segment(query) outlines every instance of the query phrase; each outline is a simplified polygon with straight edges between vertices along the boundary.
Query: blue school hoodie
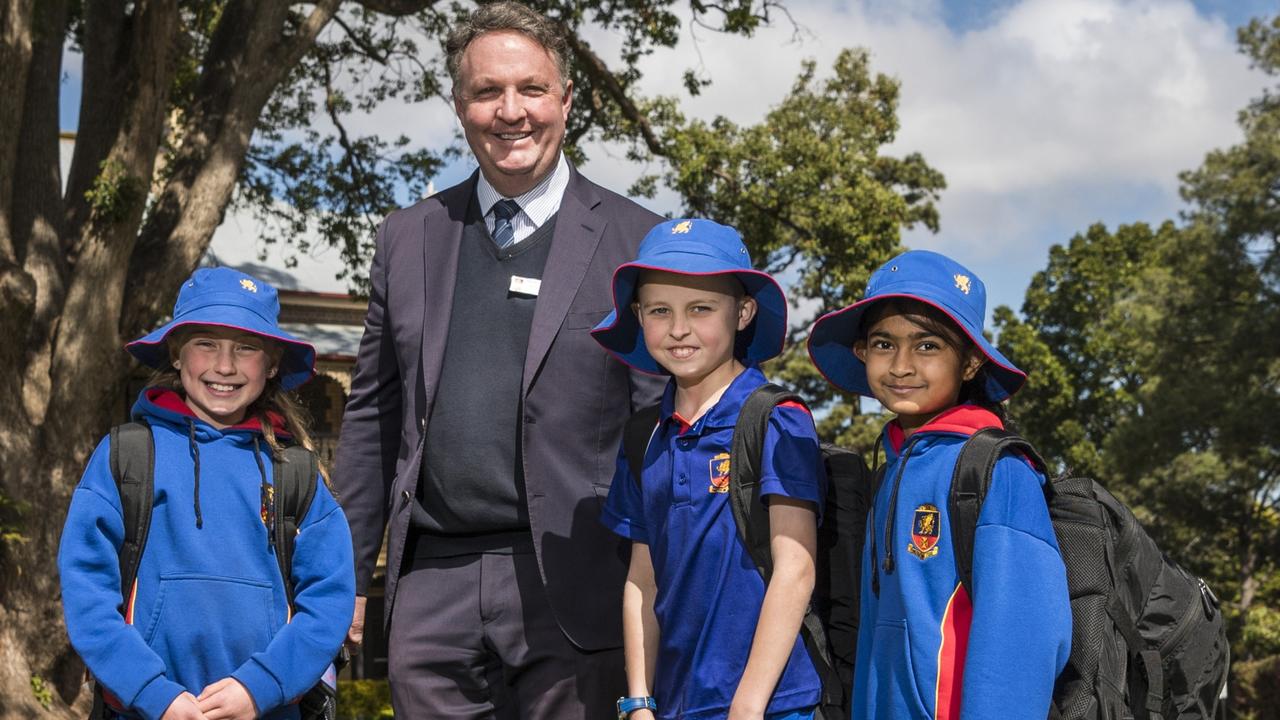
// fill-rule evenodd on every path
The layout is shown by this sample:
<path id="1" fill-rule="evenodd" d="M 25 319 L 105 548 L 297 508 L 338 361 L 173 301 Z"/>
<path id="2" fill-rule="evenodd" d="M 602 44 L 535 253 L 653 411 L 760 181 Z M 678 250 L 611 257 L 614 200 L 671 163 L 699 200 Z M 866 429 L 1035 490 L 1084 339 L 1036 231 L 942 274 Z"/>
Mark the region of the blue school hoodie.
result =
<path id="1" fill-rule="evenodd" d="M 121 502 L 109 468 L 109 437 L 99 443 L 73 495 L 58 554 L 66 627 L 73 646 L 108 693 L 131 716 L 158 719 L 183 690 L 197 695 L 207 686 L 228 676 L 247 688 L 262 718 L 299 718 L 294 700 L 311 688 L 337 652 L 351 620 L 354 602 L 352 543 L 344 515 L 321 480 L 311 506 L 300 525 L 292 565 L 296 613 L 291 618 L 284 587 L 264 519 L 262 484 L 272 480 L 270 451 L 255 422 L 220 430 L 195 417 L 175 392 L 151 387 L 134 404 L 133 417 L 150 423 L 155 443 L 154 504 L 148 540 L 139 566 L 136 594 L 122 617 L 118 554 L 124 535 Z"/>
<path id="2" fill-rule="evenodd" d="M 878 718 L 956 720 L 1046 718 L 1055 680 L 1069 658 L 1071 617 L 1065 572 L 1043 494 L 1044 478 L 1021 457 L 1004 456 L 996 464 L 992 483 L 979 517 L 974 543 L 972 600 L 961 585 L 955 567 L 948 506 L 952 474 L 962 444 L 977 428 L 1002 426 L 995 414 L 973 405 L 960 405 L 942 413 L 906 439 L 895 421 L 883 431 L 886 462 L 863 552 L 860 623 L 855 670 L 852 720 Z"/>

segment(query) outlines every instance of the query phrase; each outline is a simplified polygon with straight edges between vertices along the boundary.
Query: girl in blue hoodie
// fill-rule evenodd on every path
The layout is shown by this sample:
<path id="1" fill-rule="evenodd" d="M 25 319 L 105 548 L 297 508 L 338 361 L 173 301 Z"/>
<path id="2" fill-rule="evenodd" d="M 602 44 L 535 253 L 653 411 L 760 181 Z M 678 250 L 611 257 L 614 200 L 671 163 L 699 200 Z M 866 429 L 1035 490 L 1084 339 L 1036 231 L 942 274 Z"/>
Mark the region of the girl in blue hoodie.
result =
<path id="1" fill-rule="evenodd" d="M 150 426 L 154 444 L 154 491 L 150 529 L 133 588 L 122 598 L 119 555 L 124 535 L 121 501 L 109 468 L 109 437 L 99 443 L 72 498 L 58 556 L 69 639 L 102 688 L 107 706 L 121 716 L 163 720 L 299 718 L 296 700 L 316 683 L 338 651 L 353 613 L 354 587 L 351 541 L 345 518 L 323 480 L 299 528 L 292 563 L 294 605 L 291 611 L 266 524 L 273 508 L 270 467 L 283 442 L 311 443 L 289 392 L 313 376 L 315 349 L 279 330 L 277 292 L 264 282 L 227 268 L 199 269 L 181 286 L 172 321 L 126 347 L 141 362 L 159 370 L 133 407 L 132 416 Z"/>
<path id="2" fill-rule="evenodd" d="M 886 462 L 874 501 L 863 551 L 859 628 L 853 692 L 853 720 L 876 718 L 956 720 L 1043 720 L 1049 712 L 1055 680 L 1069 658 L 1071 617 L 1065 570 L 1043 494 L 1044 477 L 1020 455 L 999 458 L 974 536 L 971 598 L 959 580 L 951 545 L 948 501 L 955 462 L 966 439 L 980 428 L 1004 426 L 999 404 L 1020 387 L 1026 378 L 982 336 L 986 289 L 973 273 L 937 252 L 914 251 L 897 256 L 872 275 L 863 301 L 819 318 L 808 341 L 811 358 L 828 380 L 842 389 L 876 399 L 897 417 L 882 431 Z"/>

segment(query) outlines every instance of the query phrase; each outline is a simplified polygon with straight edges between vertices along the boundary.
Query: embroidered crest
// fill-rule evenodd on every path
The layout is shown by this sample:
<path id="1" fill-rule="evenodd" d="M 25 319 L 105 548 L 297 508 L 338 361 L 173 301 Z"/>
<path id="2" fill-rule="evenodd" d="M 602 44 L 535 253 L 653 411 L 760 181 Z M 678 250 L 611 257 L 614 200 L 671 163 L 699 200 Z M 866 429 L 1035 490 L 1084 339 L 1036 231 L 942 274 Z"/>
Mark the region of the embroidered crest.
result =
<path id="1" fill-rule="evenodd" d="M 912 525 L 912 543 L 907 548 L 909 552 L 922 560 L 935 556 L 939 551 L 938 547 L 940 515 L 938 508 L 931 504 L 922 504 L 915 509 Z"/>
<path id="2" fill-rule="evenodd" d="M 686 220 L 679 223 L 673 227 L 672 234 L 688 234 L 691 230 L 691 221 Z"/>
<path id="3" fill-rule="evenodd" d="M 708 493 L 724 493 L 728 491 L 730 475 L 730 453 L 722 452 L 711 458 L 709 465 L 710 484 L 708 489 Z"/>
<path id="4" fill-rule="evenodd" d="M 247 278 L 243 278 L 239 281 L 242 288 L 250 292 L 257 293 L 257 288 L 254 282 Z"/>
<path id="5" fill-rule="evenodd" d="M 971 281 L 968 276 L 960 274 L 954 275 L 955 286 L 967 295 L 970 293 L 970 287 Z"/>

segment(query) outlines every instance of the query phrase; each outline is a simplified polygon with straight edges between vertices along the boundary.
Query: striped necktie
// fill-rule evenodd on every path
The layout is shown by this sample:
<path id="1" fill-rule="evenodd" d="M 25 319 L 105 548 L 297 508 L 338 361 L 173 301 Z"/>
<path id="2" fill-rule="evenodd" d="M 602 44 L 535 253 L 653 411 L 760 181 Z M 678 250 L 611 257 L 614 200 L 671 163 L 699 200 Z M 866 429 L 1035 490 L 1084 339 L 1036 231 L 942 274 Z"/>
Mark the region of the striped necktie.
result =
<path id="1" fill-rule="evenodd" d="M 512 219 L 521 211 L 519 206 L 514 200 L 504 199 L 494 204 L 492 210 L 494 217 L 494 227 L 493 238 L 498 247 L 504 249 L 513 244 L 515 239 L 515 233 Z"/>

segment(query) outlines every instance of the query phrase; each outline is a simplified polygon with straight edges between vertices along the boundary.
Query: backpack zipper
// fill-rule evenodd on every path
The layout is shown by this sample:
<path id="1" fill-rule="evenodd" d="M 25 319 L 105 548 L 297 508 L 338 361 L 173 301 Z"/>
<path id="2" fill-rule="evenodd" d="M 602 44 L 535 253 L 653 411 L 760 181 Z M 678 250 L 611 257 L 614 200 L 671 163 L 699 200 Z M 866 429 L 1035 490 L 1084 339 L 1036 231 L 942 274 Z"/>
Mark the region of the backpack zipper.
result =
<path id="1" fill-rule="evenodd" d="M 1195 613 L 1203 608 L 1203 592 L 1198 592 L 1201 595 L 1201 602 L 1199 603 L 1193 601 L 1189 602 L 1173 632 L 1158 646 L 1158 651 L 1163 658 L 1167 651 L 1178 646 L 1193 626 Z M 1202 583 L 1191 582 L 1196 579 L 1189 576 L 1178 567 L 1180 573 L 1189 584 L 1194 586 L 1199 591 Z"/>

